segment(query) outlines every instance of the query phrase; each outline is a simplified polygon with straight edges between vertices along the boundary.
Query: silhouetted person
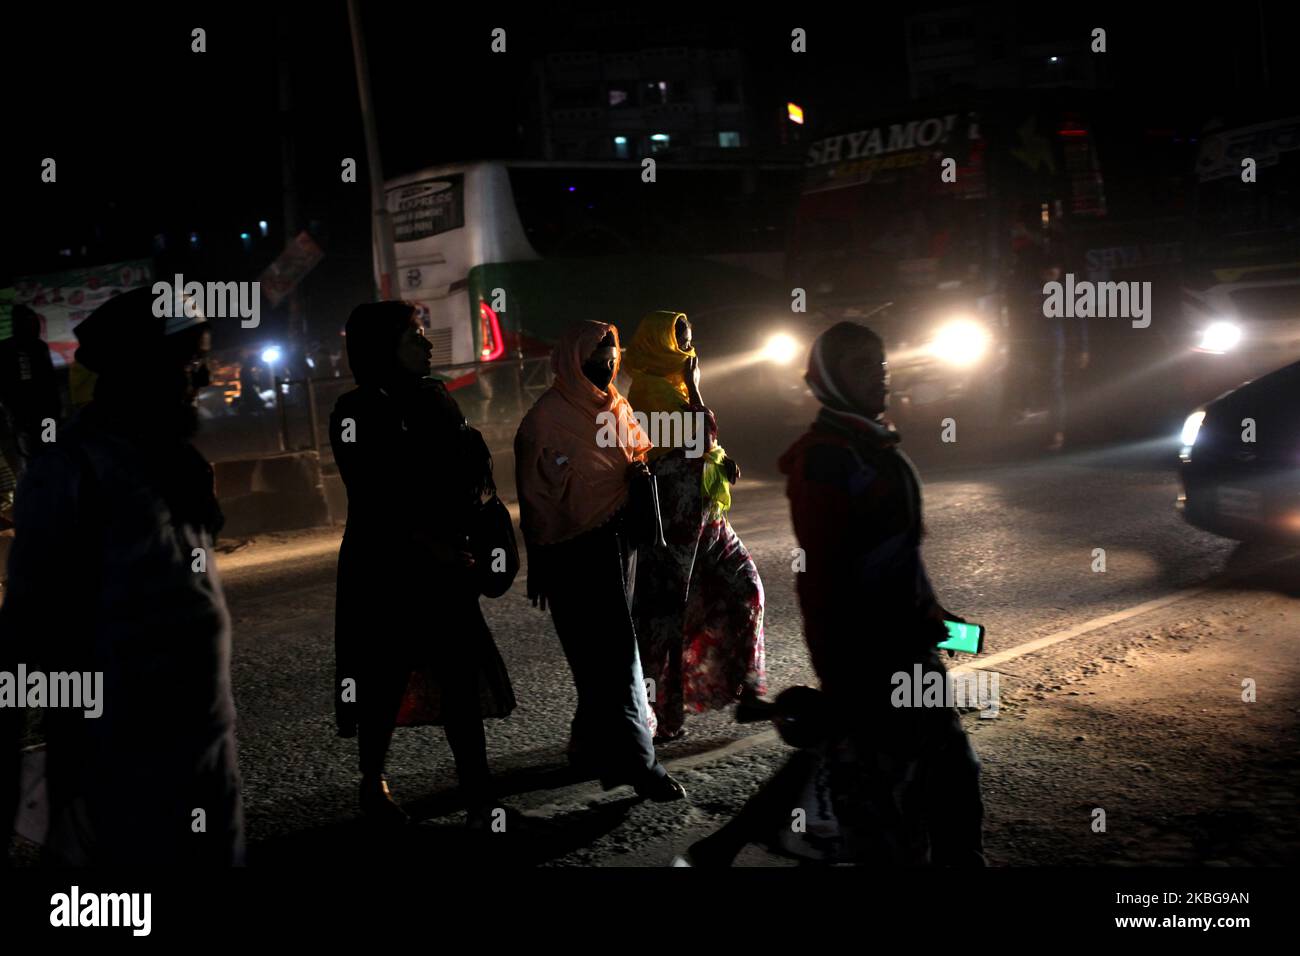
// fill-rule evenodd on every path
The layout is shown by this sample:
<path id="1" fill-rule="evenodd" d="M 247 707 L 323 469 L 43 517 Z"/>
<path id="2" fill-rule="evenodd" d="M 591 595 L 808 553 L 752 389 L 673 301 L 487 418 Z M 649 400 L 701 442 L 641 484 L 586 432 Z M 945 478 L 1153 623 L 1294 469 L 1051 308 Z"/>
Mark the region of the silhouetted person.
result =
<path id="1" fill-rule="evenodd" d="M 629 540 L 626 523 L 631 481 L 646 472 L 644 457 L 651 445 L 614 383 L 619 363 L 618 338 L 614 325 L 587 320 L 568 327 L 551 353 L 555 381 L 526 414 L 515 437 L 516 484 L 528 557 L 528 594 L 534 606 L 549 610 L 571 668 L 579 699 L 572 726 L 570 761 L 577 766 L 595 770 L 606 789 L 631 783 L 640 795 L 662 802 L 682 799 L 686 792 L 656 759 L 649 726 L 649 710 L 631 611 L 636 552 Z"/>
<path id="2" fill-rule="evenodd" d="M 862 326 L 842 321 L 821 335 L 812 347 L 806 381 L 822 407 L 810 430 L 781 457 L 794 530 L 806 563 L 796 581 L 809 655 L 825 698 L 812 709 L 826 729 L 825 741 L 797 754 L 742 815 L 745 825 L 727 828 L 691 847 L 689 856 L 696 865 L 729 864 L 755 831 L 755 820 L 777 821 L 774 809 L 784 805 L 777 830 L 768 830 L 769 841 L 799 856 L 835 862 L 956 865 L 983 865 L 978 762 L 952 706 L 897 707 L 897 675 L 946 674 L 935 645 L 948 637 L 943 619 L 959 620 L 938 603 L 921 557 L 922 515 L 920 483 L 910 462 L 897 448 L 899 436 L 885 420 L 889 381 L 883 345 L 877 334 Z M 809 837 L 796 848 L 788 839 L 792 810 L 801 808 L 809 818 Z M 815 815 L 833 822 L 838 834 L 818 840 L 812 823 Z"/>
<path id="3" fill-rule="evenodd" d="M 632 378 L 628 397 L 635 410 L 652 418 L 686 420 L 697 434 L 661 427 L 658 446 L 647 454 L 657 481 L 666 545 L 638 555 L 634 616 L 644 672 L 656 683 L 651 706 L 658 742 L 684 736 L 686 713 L 722 708 L 739 700 L 753 702 L 765 688 L 764 591 L 756 565 L 726 517 L 740 469 L 718 444 L 716 416 L 701 400 L 700 369 L 688 319 L 684 313 L 658 311 L 642 318 L 625 356 Z"/>
<path id="4" fill-rule="evenodd" d="M 58 435 L 57 441 L 32 461 L 19 489 L 15 538 L 8 565 L 8 592 L 0 614 L 0 671 L 24 663 L 29 671 L 102 673 L 102 715 L 88 718 L 81 709 L 49 708 L 44 713 L 47 782 L 51 815 L 46 851 L 53 863 L 69 865 L 230 865 L 243 861 L 243 825 L 230 678 L 230 621 L 214 561 L 213 544 L 223 519 L 214 495 L 212 468 L 190 442 L 198 427 L 196 392 L 206 381 L 207 322 L 199 315 L 160 318 L 153 315 L 154 293 L 144 288 L 112 297 L 77 327 L 77 361 L 98 373 L 94 398 Z M 4 764 L 0 790 L 5 820 L 12 819 L 21 710 L 1 707 Z"/>
<path id="5" fill-rule="evenodd" d="M 0 400 L 8 425 L 5 455 L 18 479 L 31 460 L 43 447 L 42 434 L 49 434 L 48 423 L 53 422 L 55 435 L 62 410 L 58 384 L 48 346 L 40 337 L 40 322 L 38 314 L 26 305 L 18 304 L 13 309 L 11 338 L 0 342 Z"/>
<path id="6" fill-rule="evenodd" d="M 441 382 L 429 377 L 432 349 L 410 303 L 391 301 L 358 305 L 347 322 L 347 351 L 358 387 L 340 397 L 330 419 L 331 446 L 348 494 L 348 521 L 339 555 L 336 622 L 336 710 L 339 736 L 359 735 L 361 809 L 375 823 L 402 824 L 407 816 L 392 799 L 383 772 L 394 726 L 442 724 L 452 750 L 470 827 L 485 828 L 494 809 L 482 718 L 507 716 L 516 705 L 512 687 L 479 605 L 479 582 L 467 538 L 480 499 L 494 490 L 491 457 L 479 431 L 468 426 L 456 402 Z"/>

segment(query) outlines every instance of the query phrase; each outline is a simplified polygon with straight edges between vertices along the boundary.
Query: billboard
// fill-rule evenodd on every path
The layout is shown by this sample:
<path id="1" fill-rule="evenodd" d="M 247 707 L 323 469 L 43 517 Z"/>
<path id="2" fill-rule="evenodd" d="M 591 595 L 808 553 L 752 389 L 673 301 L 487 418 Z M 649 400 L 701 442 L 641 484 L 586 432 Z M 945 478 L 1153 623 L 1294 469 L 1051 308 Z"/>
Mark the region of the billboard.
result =
<path id="1" fill-rule="evenodd" d="M 55 368 L 71 365 L 77 344 L 74 332 L 75 326 L 112 295 L 152 283 L 153 265 L 151 260 L 143 259 L 29 277 L 19 278 L 14 286 L 12 303 L 28 305 L 38 314 L 41 324 L 41 337 L 48 343 Z"/>

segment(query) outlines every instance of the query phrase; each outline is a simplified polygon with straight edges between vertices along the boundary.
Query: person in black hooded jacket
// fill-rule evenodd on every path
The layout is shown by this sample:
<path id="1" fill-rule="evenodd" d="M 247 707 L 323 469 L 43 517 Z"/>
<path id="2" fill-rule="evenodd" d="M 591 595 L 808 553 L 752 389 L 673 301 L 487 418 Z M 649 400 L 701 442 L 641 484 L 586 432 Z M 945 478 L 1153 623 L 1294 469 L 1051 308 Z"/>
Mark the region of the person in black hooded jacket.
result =
<path id="1" fill-rule="evenodd" d="M 348 494 L 348 518 L 339 558 L 337 586 L 335 705 L 339 736 L 359 738 L 362 812 L 371 820 L 402 824 L 407 817 L 392 799 L 383 773 L 394 726 L 442 724 L 452 749 L 470 827 L 485 828 L 493 806 L 483 718 L 508 716 L 516 704 L 510 680 L 479 606 L 479 583 L 468 539 L 471 520 L 482 498 L 494 490 L 491 458 L 480 434 L 466 423 L 458 405 L 441 382 L 429 377 L 432 349 L 410 303 L 391 301 L 358 305 L 346 325 L 347 352 L 358 387 L 340 397 L 330 419 L 331 446 Z"/>
<path id="2" fill-rule="evenodd" d="M 80 344 L 76 361 L 99 374 L 93 401 L 31 462 L 19 488 L 15 539 L 8 564 L 8 589 L 0 616 L 0 672 L 22 663 L 31 671 L 103 674 L 99 715 L 77 708 L 49 707 L 44 712 L 45 769 L 50 815 L 45 853 L 54 865 L 229 866 L 243 861 L 244 839 L 230 674 L 231 625 L 212 551 L 223 518 L 214 495 L 212 467 L 189 441 L 197 429 L 196 394 L 206 379 L 207 323 L 196 309 L 158 317 L 150 289 L 136 289 L 111 298 L 74 329 Z M 16 795 L 21 709 L 0 706 L 0 817 L 12 821 Z"/>

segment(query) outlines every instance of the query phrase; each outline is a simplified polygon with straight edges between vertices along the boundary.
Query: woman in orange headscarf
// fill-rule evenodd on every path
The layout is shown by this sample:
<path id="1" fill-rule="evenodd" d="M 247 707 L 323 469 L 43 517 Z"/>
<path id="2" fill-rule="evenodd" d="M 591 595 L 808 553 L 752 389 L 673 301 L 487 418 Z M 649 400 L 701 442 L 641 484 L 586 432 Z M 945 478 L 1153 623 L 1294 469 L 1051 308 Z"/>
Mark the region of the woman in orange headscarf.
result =
<path id="1" fill-rule="evenodd" d="M 765 689 L 764 591 L 757 567 L 727 519 L 732 486 L 740 471 L 718 443 L 716 419 L 700 397 L 699 368 L 686 314 L 660 310 L 642 318 L 625 357 L 633 381 L 628 396 L 639 415 L 645 415 L 657 446 L 647 454 L 658 483 L 666 548 L 656 549 L 638 562 L 634 617 L 643 666 L 654 687 L 652 728 L 660 742 L 684 735 L 685 712 L 720 708 L 738 700 L 751 705 Z"/>
<path id="2" fill-rule="evenodd" d="M 635 553 L 623 527 L 631 480 L 646 469 L 644 457 L 651 445 L 614 383 L 619 364 L 618 335 L 613 324 L 584 320 L 568 328 L 551 354 L 555 381 L 523 418 L 515 440 L 517 493 L 528 558 L 528 593 L 533 605 L 550 612 L 574 677 L 578 698 L 569 753 L 571 762 L 598 773 L 605 788 L 631 783 L 641 795 L 658 801 L 681 800 L 686 792 L 657 761 L 652 743 L 647 698 L 630 608 Z"/>

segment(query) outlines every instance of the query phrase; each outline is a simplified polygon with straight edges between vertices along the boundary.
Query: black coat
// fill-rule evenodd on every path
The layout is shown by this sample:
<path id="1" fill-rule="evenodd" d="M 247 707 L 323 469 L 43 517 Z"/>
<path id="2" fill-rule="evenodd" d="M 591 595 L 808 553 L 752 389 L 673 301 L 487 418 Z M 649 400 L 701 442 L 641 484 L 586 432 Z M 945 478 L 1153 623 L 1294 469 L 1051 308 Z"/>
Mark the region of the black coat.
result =
<path id="1" fill-rule="evenodd" d="M 243 821 L 234 732 L 235 712 L 230 679 L 231 628 L 213 553 L 213 537 L 220 523 L 210 466 L 189 442 L 142 440 L 106 419 L 97 404 L 91 404 L 29 468 L 19 489 L 16 535 L 8 566 L 8 591 L 0 616 L 0 670 L 20 662 L 49 671 L 86 671 L 103 673 L 103 713 L 87 720 L 79 709 L 46 711 L 47 769 L 51 817 L 47 848 L 57 862 L 75 865 L 229 865 L 243 860 Z M 195 807 L 206 811 L 206 830 L 201 839 L 190 828 Z M 205 567 L 195 564 L 198 549 L 204 551 Z M 143 412 L 126 423 L 147 419 Z"/>
<path id="2" fill-rule="evenodd" d="M 344 681 L 385 670 L 408 670 L 412 676 L 397 724 L 442 724 L 441 701 L 447 681 L 477 683 L 481 717 L 508 715 L 515 703 L 510 681 L 480 609 L 478 585 L 471 573 L 449 567 L 437 559 L 427 541 L 433 539 L 466 551 L 466 534 L 482 490 L 491 483 L 491 463 L 480 435 L 467 425 L 455 401 L 439 381 L 424 378 L 417 388 L 400 393 L 366 385 L 340 396 L 330 419 L 331 444 L 348 494 L 348 519 L 339 557 L 336 611 L 336 714 L 341 737 L 356 733 L 356 704 L 344 699 Z"/>

